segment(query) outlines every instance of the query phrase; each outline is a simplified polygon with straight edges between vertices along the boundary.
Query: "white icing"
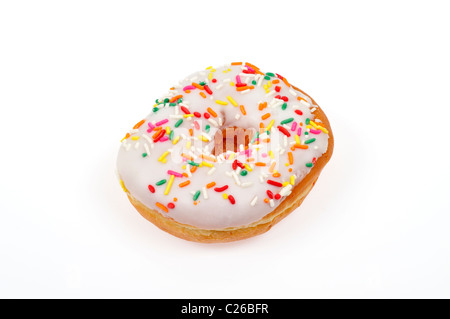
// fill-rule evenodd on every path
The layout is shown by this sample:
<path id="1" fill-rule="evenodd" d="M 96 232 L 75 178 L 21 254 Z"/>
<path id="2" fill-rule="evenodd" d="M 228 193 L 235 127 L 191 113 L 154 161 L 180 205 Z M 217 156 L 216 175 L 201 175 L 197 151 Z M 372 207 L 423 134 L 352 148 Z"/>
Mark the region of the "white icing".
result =
<path id="1" fill-rule="evenodd" d="M 276 84 L 269 85 L 263 75 L 242 73 L 248 67 L 226 65 L 219 68 L 198 72 L 189 76 L 161 99 L 182 95 L 182 102 L 172 107 L 168 103 L 157 105 L 159 111 L 150 113 L 145 119 L 145 123 L 129 132 L 131 136 L 124 140 L 119 151 L 117 162 L 119 176 L 130 194 L 149 208 L 156 209 L 162 214 L 179 222 L 206 229 L 220 229 L 228 227 L 237 227 L 258 221 L 277 207 L 291 191 L 312 169 L 305 165 L 326 152 L 328 143 L 328 134 L 320 130 L 322 122 L 318 119 L 312 123 L 312 130 L 319 134 L 304 134 L 310 130 L 305 123 L 307 118 L 314 120 L 311 108 L 318 108 L 309 97 L 287 85 L 281 80 Z M 265 132 L 260 134 L 260 144 L 248 145 L 255 162 L 247 163 L 245 155 L 234 154 L 233 161 L 225 159 L 234 152 L 229 151 L 216 157 L 217 162 L 212 162 L 201 158 L 201 154 L 210 154 L 214 147 L 214 135 L 222 128 L 234 126 L 257 131 L 261 121 L 266 128 L 272 120 L 275 120 L 268 136 Z M 148 132 L 150 122 L 154 125 L 168 118 L 168 122 L 161 125 L 162 129 L 169 127 L 174 131 L 173 136 L 180 139 L 175 146 L 171 140 L 154 142 L 152 137 L 156 131 Z M 203 161 L 208 164 L 197 168 L 193 175 L 189 170 L 191 166 L 182 160 L 181 153 L 189 154 L 197 164 Z M 191 86 L 193 81 L 197 83 L 205 82 L 212 91 L 210 96 L 205 90 L 193 89 L 188 94 L 182 90 L 187 86 Z M 236 75 L 240 76 L 242 82 L 255 87 L 238 92 L 230 83 L 236 83 Z M 167 196 L 165 193 L 170 179 L 169 170 L 185 174 L 189 177 L 175 177 Z M 241 167 L 233 171 L 232 164 L 235 158 L 247 165 L 247 175 L 243 176 Z M 299 140 L 302 145 L 311 138 L 317 139 L 308 145 L 308 149 L 291 149 Z M 223 192 L 218 192 L 205 186 L 214 181 L 217 188 L 228 184 L 228 189 Z M 202 114 L 201 118 L 193 117 L 185 117 L 182 106 L 192 113 L 197 112 Z M 218 115 L 205 120 L 203 115 L 209 107 Z M 274 178 L 268 168 L 276 161 L 276 171 L 282 176 Z M 295 131 L 291 130 L 292 122 L 283 125 L 279 122 L 291 118 L 297 123 Z M 173 209 L 169 208 L 167 213 L 157 206 L 157 202 L 167 207 L 170 202 L 176 205 Z M 283 196 L 279 199 L 268 199 L 267 190 Z M 267 180 L 288 183 L 281 187 L 269 185 Z M 280 124 L 290 133 L 290 137 L 286 136 L 277 129 Z M 267 108 L 259 111 L 259 104 L 267 101 Z M 233 196 L 235 203 L 223 197 L 224 193 Z M 289 153 L 292 153 L 293 164 L 287 166 Z M 182 188 L 177 185 L 188 180 L 190 184 Z M 156 181 L 167 180 L 165 184 L 156 187 Z M 266 167 L 256 166 L 255 161 L 266 163 Z M 274 97 L 279 95 L 287 97 L 287 102 Z M 302 131 L 300 136 L 295 139 L 296 131 L 301 127 Z M 193 196 L 198 191 L 199 195 L 194 206 Z M 267 113 L 272 115 L 263 121 L 261 116 Z M 184 122 L 176 129 L 175 125 L 181 118 Z M 246 114 L 241 113 L 240 105 L 244 105 Z M 270 143 L 261 143 L 264 138 L 270 138 Z M 148 185 L 153 185 L 155 193 L 149 191 Z M 219 105 L 216 101 L 225 101 L 227 105 Z M 298 115 L 294 110 L 300 110 L 304 115 Z M 294 175 L 294 185 L 291 185 L 291 175 Z M 205 129 L 206 125 L 211 126 L 208 133 Z M 286 109 L 282 110 L 283 103 L 287 103 Z M 275 86 L 281 87 L 280 92 L 276 91 Z M 193 136 L 190 136 L 189 129 L 193 129 Z M 270 149 L 274 159 L 267 153 Z M 201 97 L 200 92 L 204 93 L 206 98 Z M 299 101 L 297 97 L 305 99 Z"/>

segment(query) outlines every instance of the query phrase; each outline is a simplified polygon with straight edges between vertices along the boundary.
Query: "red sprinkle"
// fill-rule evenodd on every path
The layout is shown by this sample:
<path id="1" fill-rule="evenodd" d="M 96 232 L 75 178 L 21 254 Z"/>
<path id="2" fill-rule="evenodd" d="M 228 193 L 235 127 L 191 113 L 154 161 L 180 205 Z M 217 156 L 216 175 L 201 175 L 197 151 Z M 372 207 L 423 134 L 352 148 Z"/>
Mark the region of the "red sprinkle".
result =
<path id="1" fill-rule="evenodd" d="M 161 129 L 157 136 L 156 136 L 154 140 L 153 138 L 153 142 L 157 142 L 159 140 L 165 135 L 166 131 L 167 130 Z"/>
<path id="2" fill-rule="evenodd" d="M 237 168 L 237 160 L 234 160 L 232 166 L 233 170 L 236 170 Z"/>
<path id="3" fill-rule="evenodd" d="M 245 83 L 236 83 L 235 86 L 238 87 L 244 87 L 248 85 Z"/>
<path id="4" fill-rule="evenodd" d="M 284 96 L 280 98 L 285 102 L 288 102 L 289 101 L 288 97 Z"/>
<path id="5" fill-rule="evenodd" d="M 315 164 L 316 164 L 317 159 L 316 158 L 315 156 L 312 160 L 312 163 Z"/>
<path id="6" fill-rule="evenodd" d="M 269 190 L 267 190 L 267 194 L 270 199 L 273 199 L 274 197 L 273 193 Z"/>
<path id="7" fill-rule="evenodd" d="M 235 160 L 237 165 L 242 169 L 246 168 L 245 167 L 245 165 L 241 162 L 237 160 Z"/>
<path id="8" fill-rule="evenodd" d="M 288 137 L 292 136 L 291 135 L 288 130 L 283 127 L 284 126 L 277 126 L 278 130 L 284 134 Z"/>
<path id="9" fill-rule="evenodd" d="M 280 86 L 275 86 L 275 90 L 276 92 L 280 92 L 281 88 Z"/>
<path id="10" fill-rule="evenodd" d="M 185 107 L 183 106 L 181 106 L 181 110 L 186 114 L 191 114 L 189 110 Z"/>
<path id="11" fill-rule="evenodd" d="M 271 180 L 267 180 L 267 183 L 274 186 L 278 187 L 282 187 L 282 183 L 275 181 Z"/>
<path id="12" fill-rule="evenodd" d="M 275 197 L 276 200 L 278 200 L 282 197 L 281 196 L 280 194 L 276 194 Z"/>
<path id="13" fill-rule="evenodd" d="M 211 115 L 209 113 L 205 112 L 204 115 L 205 119 L 209 119 Z"/>
<path id="14" fill-rule="evenodd" d="M 233 196 L 232 195 L 228 195 L 228 198 L 232 205 L 233 204 L 234 205 L 235 204 L 235 200 Z"/>
<path id="15" fill-rule="evenodd" d="M 213 80 L 212 78 L 212 82 L 215 83 L 218 81 L 214 78 Z"/>
<path id="16" fill-rule="evenodd" d="M 201 113 L 197 112 L 195 112 L 193 113 L 195 117 L 200 118 L 201 117 Z"/>
<path id="17" fill-rule="evenodd" d="M 216 187 L 213 189 L 217 192 L 222 192 L 226 190 L 227 188 L 228 190 L 228 185 L 225 185 L 221 187 Z"/>
<path id="18" fill-rule="evenodd" d="M 148 185 L 148 188 L 151 193 L 155 193 L 155 189 L 152 185 Z"/>
<path id="19" fill-rule="evenodd" d="M 243 73 L 250 74 L 255 74 L 255 71 L 246 70 L 242 70 Z"/>
<path id="20" fill-rule="evenodd" d="M 295 113 L 299 115 L 303 115 L 303 112 L 300 110 L 295 110 Z"/>
<path id="21" fill-rule="evenodd" d="M 204 88 L 208 94 L 212 95 L 212 92 L 210 88 L 206 85 L 204 85 Z"/>
<path id="22" fill-rule="evenodd" d="M 175 208 L 175 205 L 173 203 L 169 203 L 167 206 L 168 208 L 173 209 Z"/>

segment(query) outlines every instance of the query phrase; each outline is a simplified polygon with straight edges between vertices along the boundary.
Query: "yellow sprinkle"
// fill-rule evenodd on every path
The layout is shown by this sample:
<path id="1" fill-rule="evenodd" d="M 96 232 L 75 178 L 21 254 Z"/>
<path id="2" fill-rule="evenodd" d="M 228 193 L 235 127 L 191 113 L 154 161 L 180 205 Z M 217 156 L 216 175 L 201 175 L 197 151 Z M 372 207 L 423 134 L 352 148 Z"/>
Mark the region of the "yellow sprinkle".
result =
<path id="1" fill-rule="evenodd" d="M 128 193 L 127 187 L 126 189 L 124 182 L 122 181 L 124 180 L 120 180 L 120 183 L 122 188 L 124 192 Z"/>
<path id="2" fill-rule="evenodd" d="M 210 66 L 205 69 L 207 70 L 212 69 L 212 66 Z"/>
<path id="3" fill-rule="evenodd" d="M 289 166 L 289 163 L 285 163 L 285 166 Z"/>
<path id="4" fill-rule="evenodd" d="M 234 82 L 231 81 L 230 84 L 230 86 L 235 86 Z"/>
<path id="5" fill-rule="evenodd" d="M 162 161 L 163 164 L 166 164 L 167 163 L 167 159 L 165 157 Z"/>
<path id="6" fill-rule="evenodd" d="M 268 81 L 267 86 L 269 89 L 271 86 L 271 81 Z"/>
<path id="7" fill-rule="evenodd" d="M 176 176 L 172 175 L 170 177 L 164 193 L 166 195 L 168 195 L 173 183 L 175 177 Z"/>
<path id="8" fill-rule="evenodd" d="M 227 96 L 227 98 L 235 107 L 238 106 L 238 105 L 234 99 L 230 96 Z"/>
<path id="9" fill-rule="evenodd" d="M 209 139 L 204 136 L 205 135 L 200 135 L 199 134 L 198 139 L 205 142 L 209 142 Z"/>
<path id="10" fill-rule="evenodd" d="M 295 184 L 295 175 L 291 175 L 290 180 L 290 184 L 293 185 Z"/>
<path id="11" fill-rule="evenodd" d="M 161 161 L 162 162 L 169 153 L 169 151 L 165 151 L 167 152 L 164 152 L 158 160 L 159 161 Z"/>
<path id="12" fill-rule="evenodd" d="M 166 134 L 169 135 L 170 135 L 170 133 L 171 131 L 169 126 L 168 126 L 164 129 L 166 130 Z"/>
<path id="13" fill-rule="evenodd" d="M 275 122 L 274 118 L 269 124 L 266 129 L 267 131 L 271 131 L 270 130 L 274 124 Z"/>
<path id="14" fill-rule="evenodd" d="M 190 149 L 191 147 L 191 141 L 187 141 L 186 146 L 187 149 Z"/>
<path id="15" fill-rule="evenodd" d="M 131 139 L 135 141 L 139 140 L 140 137 L 138 136 L 132 136 Z"/>
<path id="16" fill-rule="evenodd" d="M 269 151 L 269 155 L 271 159 L 274 159 L 274 155 L 272 151 Z"/>
<path id="17" fill-rule="evenodd" d="M 180 139 L 180 136 L 178 136 L 174 138 L 172 142 L 174 145 L 177 144 Z"/>
<path id="18" fill-rule="evenodd" d="M 284 187 L 290 184 L 288 183 L 290 182 L 283 182 L 282 185 Z"/>
<path id="19" fill-rule="evenodd" d="M 236 153 L 231 153 L 229 157 L 229 160 L 232 160 L 234 158 L 235 154 Z"/>
<path id="20" fill-rule="evenodd" d="M 296 133 L 295 138 L 296 144 L 300 144 L 300 138 Z"/>
<path id="21" fill-rule="evenodd" d="M 185 170 L 187 166 L 185 164 L 184 166 L 183 164 L 182 169 Z"/>
<path id="22" fill-rule="evenodd" d="M 228 199 L 228 195 L 225 193 L 223 193 L 223 197 L 224 199 Z"/>
<path id="23" fill-rule="evenodd" d="M 323 133 L 328 134 L 329 133 L 327 129 L 321 126 L 318 126 L 318 130 L 319 128 Z"/>
<path id="24" fill-rule="evenodd" d="M 192 117 L 195 115 L 193 114 L 184 114 L 183 117 L 185 118 Z"/>
<path id="25" fill-rule="evenodd" d="M 202 160 L 201 165 L 203 165 L 209 167 L 214 167 L 214 165 L 210 163 L 203 161 Z"/>
<path id="26" fill-rule="evenodd" d="M 249 171 L 250 171 L 251 173 L 252 169 L 248 164 L 244 164 L 245 168 Z"/>
<path id="27" fill-rule="evenodd" d="M 228 103 L 224 101 L 218 100 L 215 101 L 215 102 L 220 105 L 228 105 Z"/>
<path id="28" fill-rule="evenodd" d="M 209 73 L 208 78 L 210 81 L 213 77 L 213 73 L 211 73 L 213 72 Z"/>
<path id="29" fill-rule="evenodd" d="M 313 127 L 311 125 L 307 125 L 306 128 L 307 129 L 311 129 Z"/>

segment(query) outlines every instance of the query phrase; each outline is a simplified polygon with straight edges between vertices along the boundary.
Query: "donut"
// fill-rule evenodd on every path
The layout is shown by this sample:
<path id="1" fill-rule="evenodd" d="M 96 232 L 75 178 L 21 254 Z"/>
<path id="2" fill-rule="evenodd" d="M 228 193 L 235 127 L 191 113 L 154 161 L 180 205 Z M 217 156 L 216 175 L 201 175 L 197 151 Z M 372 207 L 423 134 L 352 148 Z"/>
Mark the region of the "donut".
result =
<path id="1" fill-rule="evenodd" d="M 251 63 L 234 62 L 216 68 L 210 67 L 190 75 L 171 88 L 168 93 L 155 100 L 149 115 L 141 120 L 128 131 L 122 140 L 117 159 L 117 171 L 120 183 L 130 202 L 143 217 L 170 234 L 186 240 L 207 243 L 236 241 L 264 233 L 300 205 L 314 185 L 324 167 L 332 156 L 334 141 L 330 124 L 324 112 L 310 96 L 288 82 L 286 78 L 274 72 L 263 72 Z"/>

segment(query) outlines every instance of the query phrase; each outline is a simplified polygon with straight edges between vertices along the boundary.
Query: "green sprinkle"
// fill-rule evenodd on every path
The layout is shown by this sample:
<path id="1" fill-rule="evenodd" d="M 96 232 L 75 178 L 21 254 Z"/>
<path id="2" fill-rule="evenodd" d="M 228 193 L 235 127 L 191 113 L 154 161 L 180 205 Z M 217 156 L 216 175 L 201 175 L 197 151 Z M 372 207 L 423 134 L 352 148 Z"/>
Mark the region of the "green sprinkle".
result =
<path id="1" fill-rule="evenodd" d="M 282 108 L 282 110 L 286 110 L 287 106 L 287 103 L 283 103 Z"/>
<path id="2" fill-rule="evenodd" d="M 210 130 L 210 125 L 206 125 L 205 128 L 205 130 L 208 134 Z"/>
<path id="3" fill-rule="evenodd" d="M 281 121 L 281 125 L 290 123 L 291 122 L 295 119 L 293 118 L 287 118 L 289 119 L 284 119 L 286 120 Z"/>
<path id="4" fill-rule="evenodd" d="M 159 109 L 160 108 L 154 107 L 153 110 L 153 112 L 157 112 Z"/>
<path id="5" fill-rule="evenodd" d="M 241 176 L 246 176 L 248 172 L 246 170 L 242 170 L 240 173 Z"/>
<path id="6" fill-rule="evenodd" d="M 258 84 L 257 83 L 257 81 L 253 80 L 252 83 L 254 85 Z"/>
<path id="7" fill-rule="evenodd" d="M 305 122 L 307 126 L 308 124 L 309 126 L 310 120 L 308 117 Z"/>
<path id="8" fill-rule="evenodd" d="M 177 128 L 183 123 L 183 119 L 179 119 L 175 124 L 176 129 Z"/>
<path id="9" fill-rule="evenodd" d="M 182 102 L 182 98 L 179 98 L 177 102 L 177 103 L 181 103 Z"/>
<path id="10" fill-rule="evenodd" d="M 148 154 L 147 153 L 143 153 L 142 156 L 144 159 Z"/>
<path id="11" fill-rule="evenodd" d="M 199 85 L 203 86 L 206 85 L 206 82 L 202 81 L 203 82 L 199 82 Z"/>
<path id="12" fill-rule="evenodd" d="M 310 167 L 308 168 L 313 167 L 313 163 L 306 163 L 306 167 Z"/>
<path id="13" fill-rule="evenodd" d="M 274 73 L 268 72 L 267 71 L 266 75 L 272 77 L 276 76 L 275 75 Z"/>
<path id="14" fill-rule="evenodd" d="M 304 135 L 309 135 L 309 134 L 306 130 Z"/>
<path id="15" fill-rule="evenodd" d="M 172 140 L 174 135 L 174 132 L 173 129 L 169 135 L 169 140 Z"/>
<path id="16" fill-rule="evenodd" d="M 155 103 L 159 104 L 159 99 L 157 99 L 156 98 Z"/>
<path id="17" fill-rule="evenodd" d="M 178 104 L 174 103 L 169 103 L 169 106 L 172 107 L 176 106 Z"/>
<path id="18" fill-rule="evenodd" d="M 164 179 L 159 181 L 155 184 L 158 186 L 165 184 L 167 181 L 168 180 Z"/>
<path id="19" fill-rule="evenodd" d="M 167 99 L 164 99 L 164 103 L 169 103 L 170 99 L 169 101 L 169 98 L 165 98 Z"/>
<path id="20" fill-rule="evenodd" d="M 192 166 L 197 166 L 198 168 L 199 164 L 200 163 L 196 163 L 190 160 L 189 160 L 186 162 Z"/>
<path id="21" fill-rule="evenodd" d="M 316 139 L 317 138 L 313 138 L 309 139 L 304 142 L 305 144 L 309 144 L 315 141 Z"/>
<path id="22" fill-rule="evenodd" d="M 271 80 L 270 76 L 265 76 L 264 79 L 267 80 Z"/>
<path id="23" fill-rule="evenodd" d="M 200 191 L 199 189 L 194 195 L 193 198 L 194 202 L 195 201 L 199 198 L 201 192 Z"/>

